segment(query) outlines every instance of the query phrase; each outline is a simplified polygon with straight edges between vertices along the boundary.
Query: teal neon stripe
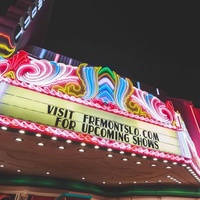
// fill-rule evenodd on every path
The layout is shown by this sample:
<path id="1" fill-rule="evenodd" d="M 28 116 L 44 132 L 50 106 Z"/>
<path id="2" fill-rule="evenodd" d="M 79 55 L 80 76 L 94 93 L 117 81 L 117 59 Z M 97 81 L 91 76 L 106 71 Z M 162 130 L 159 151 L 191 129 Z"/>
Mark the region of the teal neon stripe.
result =
<path id="1" fill-rule="evenodd" d="M 186 197 L 191 197 L 195 198 L 200 197 L 200 187 L 188 185 L 189 186 L 163 185 L 158 184 L 154 185 L 135 185 L 127 187 L 123 186 L 114 187 L 98 186 L 90 183 L 70 180 L 60 178 L 44 177 L 37 176 L 9 175 L 0 174 L 0 185 L 9 186 L 25 186 L 47 188 L 61 189 L 68 190 L 72 190 L 76 192 L 80 192 L 99 195 L 101 196 L 114 197 L 138 196 L 163 196 Z"/>

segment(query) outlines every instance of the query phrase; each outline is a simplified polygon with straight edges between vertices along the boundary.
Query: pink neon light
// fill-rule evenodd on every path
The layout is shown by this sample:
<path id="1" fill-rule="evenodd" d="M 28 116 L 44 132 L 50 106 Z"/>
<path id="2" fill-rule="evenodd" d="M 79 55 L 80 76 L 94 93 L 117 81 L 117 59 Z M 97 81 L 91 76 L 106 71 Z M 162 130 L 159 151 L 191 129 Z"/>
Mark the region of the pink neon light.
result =
<path id="1" fill-rule="evenodd" d="M 54 59 L 54 60 L 56 63 L 59 59 L 60 55 L 58 54 L 57 53 Z"/>
<path id="2" fill-rule="evenodd" d="M 102 138 L 98 138 L 91 135 L 79 133 L 74 132 L 57 128 L 38 124 L 29 122 L 0 115 L 0 124 L 6 126 L 11 127 L 17 129 L 21 129 L 33 132 L 38 132 L 46 135 L 60 137 L 60 138 L 69 139 L 75 140 L 81 142 L 83 141 L 89 144 L 96 145 L 97 145 L 108 148 L 108 147 L 129 152 L 134 153 L 151 156 L 159 158 L 164 158 L 169 160 L 178 162 L 182 162 L 186 164 L 191 163 L 191 160 L 187 158 L 180 156 L 171 154 L 149 149 L 134 145 L 127 144 Z"/>
<path id="3" fill-rule="evenodd" d="M 178 129 L 177 127 L 170 124 L 166 124 L 162 122 L 159 122 L 153 119 L 147 118 L 130 113 L 127 112 L 119 109 L 114 109 L 111 107 L 97 104 L 91 101 L 83 100 L 83 99 L 72 96 L 67 95 L 60 92 L 56 92 L 55 90 L 50 89 L 47 87 L 41 87 L 33 85 L 28 84 L 24 82 L 19 82 L 17 79 L 13 80 L 12 80 L 8 78 L 1 77 L 0 80 L 4 81 L 10 84 L 35 91 L 46 94 L 50 94 L 51 96 L 55 96 L 66 100 L 78 103 L 84 105 L 88 106 L 102 110 L 107 111 L 111 113 L 118 114 L 122 116 L 128 117 L 130 118 L 139 120 L 163 127 L 175 130 L 179 130 Z"/>

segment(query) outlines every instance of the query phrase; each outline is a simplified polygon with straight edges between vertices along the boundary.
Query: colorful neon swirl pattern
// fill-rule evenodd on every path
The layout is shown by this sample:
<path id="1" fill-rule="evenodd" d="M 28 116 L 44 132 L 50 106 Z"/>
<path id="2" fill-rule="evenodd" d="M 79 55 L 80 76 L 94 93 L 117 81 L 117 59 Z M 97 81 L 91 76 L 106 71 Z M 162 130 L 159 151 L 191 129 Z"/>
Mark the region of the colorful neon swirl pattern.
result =
<path id="1" fill-rule="evenodd" d="M 50 90 L 85 100 L 100 104 L 102 106 L 109 106 L 110 108 L 125 111 L 144 118 L 145 119 L 152 119 L 163 123 L 177 125 L 173 106 L 168 103 L 166 104 L 162 102 L 156 97 L 133 86 L 132 82 L 127 78 L 123 78 L 113 71 L 112 71 L 107 67 L 99 67 L 91 66 L 86 63 L 82 63 L 77 67 L 43 59 L 39 60 L 30 57 L 26 51 L 20 51 L 9 59 L 0 58 L 0 76 L 24 83 L 41 87 Z"/>

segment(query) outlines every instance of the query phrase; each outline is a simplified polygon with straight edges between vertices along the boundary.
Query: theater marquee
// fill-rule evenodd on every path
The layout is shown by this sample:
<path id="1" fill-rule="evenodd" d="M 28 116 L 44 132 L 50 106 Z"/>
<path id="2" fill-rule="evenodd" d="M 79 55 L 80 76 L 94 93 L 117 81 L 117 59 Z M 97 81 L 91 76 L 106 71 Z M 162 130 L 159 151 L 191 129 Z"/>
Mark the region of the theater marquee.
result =
<path id="1" fill-rule="evenodd" d="M 134 87 L 131 81 L 127 78 L 120 77 L 118 74 L 106 67 L 99 67 L 91 66 L 86 63 L 82 63 L 78 66 L 73 66 L 69 64 L 59 63 L 42 59 L 38 60 L 29 56 L 27 52 L 23 51 L 19 51 L 16 55 L 8 59 L 0 59 L 1 72 L 0 87 L 0 113 L 1 115 L 31 123 L 39 124 L 80 134 L 89 135 L 93 137 L 114 141 L 125 144 L 159 151 L 179 155 L 185 155 L 190 156 L 186 142 L 179 138 L 184 138 L 184 131 L 182 128 L 180 114 L 174 111 L 173 106 L 171 102 L 163 102 L 153 95 Z"/>
<path id="2" fill-rule="evenodd" d="M 0 113 L 6 116 L 55 127 L 72 131 L 89 134 L 95 136 L 126 143 L 133 145 L 137 145 L 161 151 L 180 155 L 180 147 L 176 131 L 170 129 L 144 122 L 140 120 L 137 120 L 111 113 L 95 108 L 83 105 L 73 102 L 26 89 L 18 87 L 2 82 L 1 85 Z"/>

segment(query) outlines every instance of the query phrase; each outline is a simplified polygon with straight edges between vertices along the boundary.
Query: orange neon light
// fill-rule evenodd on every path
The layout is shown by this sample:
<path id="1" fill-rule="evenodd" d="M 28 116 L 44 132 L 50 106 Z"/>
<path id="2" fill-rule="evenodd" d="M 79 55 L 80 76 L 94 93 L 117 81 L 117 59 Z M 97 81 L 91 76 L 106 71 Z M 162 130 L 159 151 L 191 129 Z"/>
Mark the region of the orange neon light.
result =
<path id="1" fill-rule="evenodd" d="M 0 32 L 0 37 L 6 38 L 6 39 L 8 42 L 11 48 L 8 47 L 8 45 L 0 43 L 0 49 L 4 49 L 8 52 L 10 53 L 7 55 L 6 55 L 2 53 L 0 53 L 0 57 L 1 56 L 4 58 L 8 58 L 9 57 L 15 52 L 16 46 L 12 45 L 11 41 L 10 36 L 7 35 Z"/>

